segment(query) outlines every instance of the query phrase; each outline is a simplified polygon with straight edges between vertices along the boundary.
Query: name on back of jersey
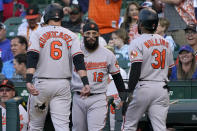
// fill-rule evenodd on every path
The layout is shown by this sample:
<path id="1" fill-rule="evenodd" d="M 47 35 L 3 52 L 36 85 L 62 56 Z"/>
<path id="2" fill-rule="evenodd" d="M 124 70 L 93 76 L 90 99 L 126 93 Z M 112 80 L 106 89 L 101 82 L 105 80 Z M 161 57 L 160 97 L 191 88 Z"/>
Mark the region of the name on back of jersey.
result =
<path id="1" fill-rule="evenodd" d="M 164 46 L 168 48 L 169 47 L 169 43 L 163 39 L 159 38 L 161 39 L 151 39 L 144 42 L 144 45 L 148 48 L 155 46 Z"/>
<path id="2" fill-rule="evenodd" d="M 39 47 L 44 48 L 45 43 L 46 45 L 47 40 L 49 40 L 51 38 L 59 38 L 63 39 L 66 43 L 68 48 L 69 48 L 72 46 L 69 44 L 72 40 L 71 36 L 67 34 L 62 33 L 64 32 L 52 31 L 51 31 L 44 33 L 39 39 L 40 43 L 39 41 L 40 45 L 41 46 Z"/>

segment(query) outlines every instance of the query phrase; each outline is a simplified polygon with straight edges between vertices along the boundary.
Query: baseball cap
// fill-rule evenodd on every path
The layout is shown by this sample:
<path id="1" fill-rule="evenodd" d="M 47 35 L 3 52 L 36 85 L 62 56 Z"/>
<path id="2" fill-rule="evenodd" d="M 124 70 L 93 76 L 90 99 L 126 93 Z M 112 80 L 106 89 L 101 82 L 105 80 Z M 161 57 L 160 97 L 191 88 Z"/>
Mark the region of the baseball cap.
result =
<path id="1" fill-rule="evenodd" d="M 145 1 L 147 2 L 143 2 L 141 5 L 142 8 L 144 8 L 148 7 L 152 8 L 153 5 L 152 2 L 151 2 Z"/>
<path id="2" fill-rule="evenodd" d="M 26 17 L 24 18 L 29 19 L 34 19 L 38 17 L 39 15 L 39 8 L 35 5 L 33 5 L 29 7 L 26 11 Z"/>
<path id="3" fill-rule="evenodd" d="M 187 51 L 193 53 L 194 53 L 194 51 L 190 45 L 185 45 L 181 46 L 181 47 L 179 51 L 179 55 L 182 51 Z"/>
<path id="4" fill-rule="evenodd" d="M 187 25 L 187 26 L 185 30 L 194 30 L 192 31 L 197 32 L 197 25 L 195 24 L 191 24 Z"/>
<path id="5" fill-rule="evenodd" d="M 5 87 L 7 87 L 13 89 L 15 88 L 14 85 L 12 81 L 7 79 L 3 79 L 0 85 L 0 88 Z"/>
<path id="6" fill-rule="evenodd" d="M 82 11 L 81 7 L 77 4 L 72 4 L 71 6 L 71 10 L 70 14 L 72 15 L 73 14 L 79 14 L 81 11 L 82 13 Z"/>
<path id="7" fill-rule="evenodd" d="M 91 22 L 87 22 L 83 27 L 83 32 L 89 31 L 90 30 L 94 30 L 98 32 L 99 32 L 99 29 L 97 24 L 93 22 L 89 21 Z"/>
<path id="8" fill-rule="evenodd" d="M 1 21 L 0 24 L 0 29 L 6 29 L 6 27 Z"/>

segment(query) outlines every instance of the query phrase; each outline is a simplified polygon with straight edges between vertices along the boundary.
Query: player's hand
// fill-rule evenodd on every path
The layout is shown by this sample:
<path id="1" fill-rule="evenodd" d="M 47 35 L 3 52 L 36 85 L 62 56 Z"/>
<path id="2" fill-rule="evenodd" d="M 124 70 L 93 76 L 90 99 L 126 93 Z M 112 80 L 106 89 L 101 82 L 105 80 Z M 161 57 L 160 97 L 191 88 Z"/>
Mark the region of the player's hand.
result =
<path id="1" fill-rule="evenodd" d="M 90 93 L 90 89 L 89 85 L 86 85 L 82 88 L 81 93 L 81 97 L 87 97 Z"/>
<path id="2" fill-rule="evenodd" d="M 121 101 L 117 107 L 116 108 L 116 109 L 120 109 L 123 105 L 124 101 Z"/>
<path id="3" fill-rule="evenodd" d="M 27 91 L 28 89 L 29 93 L 33 95 L 34 96 L 35 96 L 39 95 L 39 91 L 35 88 L 33 84 L 28 82 L 27 84 L 26 82 Z"/>
<path id="4" fill-rule="evenodd" d="M 64 7 L 63 9 L 64 15 L 66 15 L 70 14 L 71 10 L 72 11 L 70 7 Z"/>

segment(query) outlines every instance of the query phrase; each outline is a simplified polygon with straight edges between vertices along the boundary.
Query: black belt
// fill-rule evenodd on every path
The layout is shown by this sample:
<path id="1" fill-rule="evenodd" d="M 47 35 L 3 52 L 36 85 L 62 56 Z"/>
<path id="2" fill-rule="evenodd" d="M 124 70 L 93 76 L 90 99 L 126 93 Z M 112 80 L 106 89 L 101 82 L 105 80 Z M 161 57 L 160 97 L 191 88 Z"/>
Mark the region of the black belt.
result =
<path id="1" fill-rule="evenodd" d="M 89 96 L 98 95 L 103 93 L 90 93 Z M 77 95 L 81 95 L 81 92 L 77 91 L 76 92 Z"/>
<path id="2" fill-rule="evenodd" d="M 147 81 L 160 82 L 167 82 L 165 81 L 153 80 L 149 80 L 139 79 L 139 81 Z"/>
<path id="3" fill-rule="evenodd" d="M 35 78 L 42 79 L 71 79 L 69 78 L 54 78 L 42 77 L 37 77 Z"/>

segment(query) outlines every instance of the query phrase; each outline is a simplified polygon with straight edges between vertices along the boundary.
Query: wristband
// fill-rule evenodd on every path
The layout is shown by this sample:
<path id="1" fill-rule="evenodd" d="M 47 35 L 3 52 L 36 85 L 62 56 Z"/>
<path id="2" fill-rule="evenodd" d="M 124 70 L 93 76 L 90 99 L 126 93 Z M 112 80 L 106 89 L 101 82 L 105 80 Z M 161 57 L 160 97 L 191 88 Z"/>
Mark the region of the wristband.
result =
<path id="1" fill-rule="evenodd" d="M 32 83 L 33 75 L 34 74 L 29 73 L 27 74 L 26 75 L 26 82 L 28 83 Z"/>
<path id="2" fill-rule="evenodd" d="M 88 77 L 87 76 L 83 76 L 82 78 L 81 76 L 81 81 L 82 81 L 84 86 L 87 85 L 89 85 Z"/>

